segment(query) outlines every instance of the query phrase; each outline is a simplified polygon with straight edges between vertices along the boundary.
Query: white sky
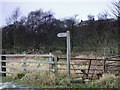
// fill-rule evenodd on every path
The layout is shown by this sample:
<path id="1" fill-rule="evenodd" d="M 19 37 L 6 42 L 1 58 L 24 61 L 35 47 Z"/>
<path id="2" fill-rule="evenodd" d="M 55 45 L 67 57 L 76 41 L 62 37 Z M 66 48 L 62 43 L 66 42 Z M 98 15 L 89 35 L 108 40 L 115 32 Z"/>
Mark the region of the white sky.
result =
<path id="1" fill-rule="evenodd" d="M 108 10 L 106 11 L 110 12 L 109 6 L 113 5 L 110 3 L 115 1 L 113 0 L 89 0 L 91 1 L 85 0 L 20 0 L 20 2 L 17 1 L 19 0 L 1 0 L 0 3 L 0 26 L 6 25 L 5 24 L 5 19 L 10 16 L 16 7 L 19 7 L 21 11 L 22 15 L 26 16 L 30 11 L 34 11 L 40 9 L 42 9 L 46 11 L 51 10 L 55 13 L 54 17 L 58 18 L 63 19 L 61 18 L 71 17 L 75 15 L 76 14 L 80 15 L 77 18 L 80 20 L 87 20 L 87 15 L 91 14 L 97 16 L 100 12 L 101 14 L 104 10 Z M 96 16 L 95 18 L 97 18 Z"/>

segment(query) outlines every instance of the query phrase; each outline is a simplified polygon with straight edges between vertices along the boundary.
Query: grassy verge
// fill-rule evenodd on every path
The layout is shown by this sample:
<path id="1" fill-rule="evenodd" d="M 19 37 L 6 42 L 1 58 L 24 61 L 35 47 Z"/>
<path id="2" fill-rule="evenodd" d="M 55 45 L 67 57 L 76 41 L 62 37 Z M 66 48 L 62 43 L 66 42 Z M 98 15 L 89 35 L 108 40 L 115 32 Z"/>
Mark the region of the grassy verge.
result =
<path id="1" fill-rule="evenodd" d="M 58 74 L 56 79 L 56 77 L 55 77 L 53 73 L 50 73 L 46 71 L 35 71 L 31 72 L 19 74 L 21 77 L 14 78 L 14 79 L 11 77 L 3 77 L 3 81 L 5 82 L 8 81 L 12 81 L 12 80 L 16 83 L 22 85 L 35 88 L 120 88 L 120 76 L 116 76 L 109 74 L 104 74 L 101 78 L 97 80 L 93 80 L 92 82 L 82 83 L 84 82 L 74 83 L 70 83 L 67 79 L 65 74 Z M 23 74 L 24 74 L 26 75 L 21 75 Z"/>
<path id="2" fill-rule="evenodd" d="M 89 87 L 92 88 L 120 88 L 120 76 L 116 76 L 109 74 L 105 74 L 98 80 L 96 80 L 90 83 Z"/>
<path id="3" fill-rule="evenodd" d="M 76 88 L 120 88 L 120 76 L 116 76 L 109 74 L 104 74 L 100 79 L 96 80 L 94 80 L 91 82 L 83 84 L 73 84 L 73 87 Z"/>
<path id="4" fill-rule="evenodd" d="M 3 83 L 5 82 L 9 82 L 13 80 L 11 77 L 2 77 L 0 75 L 0 79 L 1 78 Z"/>

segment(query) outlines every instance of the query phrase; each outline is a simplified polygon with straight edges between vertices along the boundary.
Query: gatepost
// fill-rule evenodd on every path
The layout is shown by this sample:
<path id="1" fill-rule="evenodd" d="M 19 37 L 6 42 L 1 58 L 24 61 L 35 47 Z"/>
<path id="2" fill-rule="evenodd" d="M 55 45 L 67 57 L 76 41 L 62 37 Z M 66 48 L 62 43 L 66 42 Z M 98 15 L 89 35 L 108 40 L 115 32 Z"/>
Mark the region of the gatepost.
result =
<path id="1" fill-rule="evenodd" d="M 6 72 L 5 74 L 6 70 L 6 62 L 3 62 L 6 60 L 6 56 L 1 56 L 1 62 L 2 60 L 1 65 L 2 76 L 6 76 Z M 2 54 L 6 55 L 4 54 L 6 54 L 6 50 L 2 50 Z"/>

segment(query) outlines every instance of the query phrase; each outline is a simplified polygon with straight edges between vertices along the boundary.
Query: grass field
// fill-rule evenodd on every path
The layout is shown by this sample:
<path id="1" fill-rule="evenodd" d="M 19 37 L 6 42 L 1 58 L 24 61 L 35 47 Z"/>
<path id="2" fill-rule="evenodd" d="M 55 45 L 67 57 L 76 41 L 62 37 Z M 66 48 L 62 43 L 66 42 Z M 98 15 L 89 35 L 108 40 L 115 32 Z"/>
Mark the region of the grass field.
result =
<path id="1" fill-rule="evenodd" d="M 29 86 L 35 88 L 120 88 L 120 76 L 116 76 L 111 74 L 103 74 L 103 75 L 100 79 L 91 81 L 91 82 L 84 83 L 82 82 L 75 83 L 71 83 L 63 76 L 65 75 L 63 75 L 59 77 L 58 75 L 57 80 L 55 83 L 55 79 L 54 75 L 51 74 L 47 72 L 28 72 L 30 73 L 26 73 L 26 75 L 21 78 L 17 78 L 13 80 L 13 78 L 9 77 L 5 78 L 7 77 L 3 77 L 4 82 L 9 81 L 14 81 L 14 82 L 25 86 Z"/>

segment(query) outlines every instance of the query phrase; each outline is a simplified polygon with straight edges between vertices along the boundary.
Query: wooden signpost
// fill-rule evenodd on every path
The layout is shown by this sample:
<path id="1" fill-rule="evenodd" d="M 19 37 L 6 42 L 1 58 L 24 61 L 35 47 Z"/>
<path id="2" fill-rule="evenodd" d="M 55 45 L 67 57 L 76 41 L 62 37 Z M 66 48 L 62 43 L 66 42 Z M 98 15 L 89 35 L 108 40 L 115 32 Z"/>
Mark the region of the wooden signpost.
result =
<path id="1" fill-rule="evenodd" d="M 67 75 L 69 79 L 70 77 L 70 66 L 71 54 L 70 41 L 70 31 L 65 32 L 67 33 L 58 33 L 57 36 L 60 37 L 66 37 L 67 41 L 66 39 L 67 43 Z"/>

